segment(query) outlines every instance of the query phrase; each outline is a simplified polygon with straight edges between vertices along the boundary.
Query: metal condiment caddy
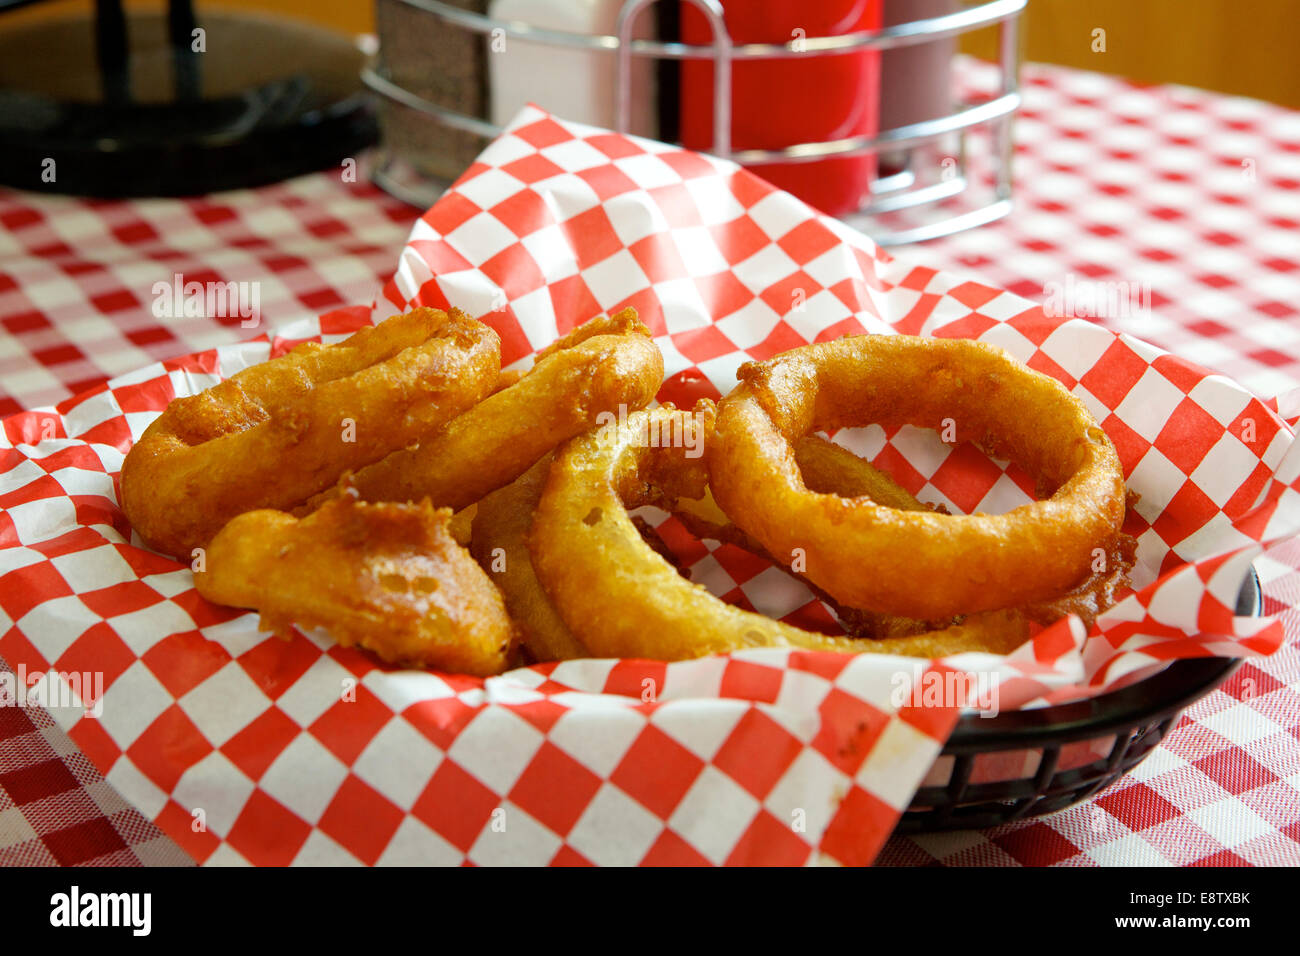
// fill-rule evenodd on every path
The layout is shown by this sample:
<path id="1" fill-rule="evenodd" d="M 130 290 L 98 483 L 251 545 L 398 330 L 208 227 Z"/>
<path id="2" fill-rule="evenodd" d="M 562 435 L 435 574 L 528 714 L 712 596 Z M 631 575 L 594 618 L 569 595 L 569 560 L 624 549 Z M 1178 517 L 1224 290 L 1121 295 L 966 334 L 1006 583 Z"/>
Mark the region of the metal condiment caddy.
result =
<path id="1" fill-rule="evenodd" d="M 764 163 L 815 163 L 822 160 L 888 153 L 907 156 L 906 166 L 874 177 L 868 202 L 856 212 L 840 217 L 884 246 L 922 241 L 991 222 L 1009 213 L 1012 202 L 1012 119 L 1020 104 L 1018 20 L 1029 0 L 990 0 L 943 15 L 837 36 L 796 37 L 783 44 L 735 43 L 727 32 L 720 0 L 688 0 L 710 23 L 712 44 L 698 45 L 633 38 L 639 17 L 660 0 L 625 0 L 619 13 L 615 35 L 593 35 L 544 29 L 523 22 L 498 19 L 439 0 L 400 0 L 400 4 L 462 34 L 478 35 L 484 44 L 495 38 L 608 54 L 617 59 L 616 131 L 628 132 L 634 57 L 680 60 L 713 59 L 713 155 L 728 158 L 761 174 Z M 730 121 L 732 114 L 731 65 L 739 61 L 825 56 L 868 50 L 885 51 L 952 38 L 987 26 L 999 29 L 997 87 L 988 99 L 962 99 L 950 114 L 880 131 L 874 135 L 792 144 L 780 149 L 732 149 Z M 486 119 L 434 101 L 395 80 L 392 65 L 384 59 L 382 28 L 380 58 L 362 71 L 363 83 L 381 97 L 381 106 L 409 110 L 462 145 L 480 137 L 483 146 L 501 130 Z M 391 121 L 371 177 L 380 187 L 418 206 L 432 205 L 451 180 L 415 166 L 396 144 Z M 976 130 L 988 130 L 987 151 L 978 167 L 968 157 Z"/>

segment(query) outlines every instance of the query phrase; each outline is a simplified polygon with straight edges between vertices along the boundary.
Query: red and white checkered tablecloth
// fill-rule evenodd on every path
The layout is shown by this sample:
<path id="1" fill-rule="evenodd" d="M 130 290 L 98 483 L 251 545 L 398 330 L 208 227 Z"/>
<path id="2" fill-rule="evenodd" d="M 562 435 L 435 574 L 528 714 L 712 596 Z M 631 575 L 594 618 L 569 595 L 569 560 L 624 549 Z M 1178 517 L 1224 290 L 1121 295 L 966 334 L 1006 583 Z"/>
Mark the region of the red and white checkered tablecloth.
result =
<path id="1" fill-rule="evenodd" d="M 1016 118 L 1015 212 L 1004 221 L 913 248 L 920 262 L 955 273 L 977 275 L 980 280 L 1037 301 L 1048 300 L 1052 284 L 1137 283 L 1149 290 L 1150 308 L 1098 320 L 1228 376 L 1266 398 L 1300 386 L 1300 113 L 1257 101 L 1175 86 L 1140 87 L 1100 74 L 1030 64 L 1022 72 L 1024 106 Z M 962 78 L 976 89 L 991 89 L 993 71 L 973 66 Z"/>
<path id="2" fill-rule="evenodd" d="M 1261 104 L 1183 90 L 1138 88 L 1092 74 L 1027 66 L 1025 113 L 1018 130 L 1017 212 L 1004 222 L 911 251 L 918 260 L 1044 300 L 1052 282 L 1133 281 L 1150 284 L 1152 309 L 1103 320 L 1194 360 L 1227 373 L 1266 397 L 1300 383 L 1300 323 L 1293 304 L 1300 246 L 1284 242 L 1300 221 L 1300 115 Z M 152 283 L 170 278 L 260 281 L 262 323 L 271 326 L 342 303 L 367 301 L 393 264 L 415 213 L 361 185 L 323 173 L 271 188 L 190 202 L 100 203 L 12 194 L 0 197 L 0 328 L 1 411 L 44 404 L 158 358 L 244 338 L 238 321 L 158 319 L 149 312 Z M 1300 662 L 1294 642 L 1271 658 L 1248 661 L 1230 683 L 1195 706 L 1160 749 L 1123 782 L 1089 803 L 1053 817 L 991 831 L 892 840 L 878 862 L 967 864 L 1300 862 Z M 48 717 L 38 711 L 0 710 L 0 862 L 162 862 L 178 850 L 137 812 L 123 807 Z M 1300 596 L 1300 548 L 1259 562 L 1269 613 L 1295 607 Z M 1287 633 L 1300 633 L 1293 609 Z"/>
<path id="3" fill-rule="evenodd" d="M 0 416 L 57 402 L 106 380 L 167 358 L 245 339 L 274 327 L 339 306 L 369 302 L 380 284 L 392 274 L 397 253 L 419 212 L 371 186 L 362 170 L 353 182 L 342 182 L 342 171 L 307 176 L 255 190 L 241 190 L 193 200 L 156 199 L 128 202 L 96 201 L 0 190 Z M 154 316 L 154 283 L 173 285 L 176 274 L 188 282 L 255 282 L 259 308 L 257 328 L 245 327 L 242 316 Z"/>

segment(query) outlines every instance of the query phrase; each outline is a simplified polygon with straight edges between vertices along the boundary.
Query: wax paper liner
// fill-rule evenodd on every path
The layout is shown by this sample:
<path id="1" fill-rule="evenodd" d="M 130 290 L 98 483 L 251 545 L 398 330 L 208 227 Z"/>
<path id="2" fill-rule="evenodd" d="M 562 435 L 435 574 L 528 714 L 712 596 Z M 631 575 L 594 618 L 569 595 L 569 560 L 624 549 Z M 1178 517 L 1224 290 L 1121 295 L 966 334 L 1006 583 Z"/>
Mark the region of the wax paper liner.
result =
<path id="1" fill-rule="evenodd" d="M 1300 530 L 1300 453 L 1294 450 L 1295 422 L 1230 381 L 1136 340 L 1079 320 L 1059 322 L 1015 295 L 885 256 L 869 240 L 723 160 L 561 121 L 530 106 L 416 225 L 391 281 L 372 306 L 340 310 L 265 338 L 152 366 L 58 405 L 7 419 L 0 485 L 0 652 L 39 694 L 74 689 L 73 673 L 102 673 L 106 688 L 97 717 L 76 706 L 51 711 L 115 787 L 199 860 L 211 863 L 864 863 L 872 860 L 939 752 L 965 701 L 922 693 L 958 669 L 985 676 L 997 693 L 974 703 L 1009 709 L 1100 693 L 1183 656 L 1270 654 L 1284 639 L 1279 620 L 1234 618 L 1235 594 L 1260 547 Z M 258 632 L 255 615 L 210 605 L 195 594 L 189 568 L 142 548 L 119 510 L 116 482 L 124 452 L 167 403 L 312 337 L 329 341 L 416 304 L 460 306 L 498 329 L 506 363 L 527 364 L 531 353 L 590 316 L 632 305 L 655 332 L 669 371 L 662 400 L 725 394 L 739 364 L 806 343 L 864 331 L 971 337 L 997 344 L 1063 382 L 1091 408 L 1118 448 L 1138 503 L 1128 529 L 1139 538 L 1138 590 L 1104 616 L 1089 636 L 1076 619 L 1057 622 L 1012 656 L 968 655 L 936 663 L 767 649 L 680 663 L 592 660 L 534 666 L 488 680 L 390 669 L 311 632 L 283 642 Z M 916 429 L 861 428 L 835 437 L 891 470 L 908 489 L 960 511 L 1001 510 L 1028 499 L 1024 476 Z M 727 600 L 803 624 L 828 623 L 829 613 L 788 577 L 736 549 L 694 541 L 670 518 L 660 528 L 700 581 Z"/>

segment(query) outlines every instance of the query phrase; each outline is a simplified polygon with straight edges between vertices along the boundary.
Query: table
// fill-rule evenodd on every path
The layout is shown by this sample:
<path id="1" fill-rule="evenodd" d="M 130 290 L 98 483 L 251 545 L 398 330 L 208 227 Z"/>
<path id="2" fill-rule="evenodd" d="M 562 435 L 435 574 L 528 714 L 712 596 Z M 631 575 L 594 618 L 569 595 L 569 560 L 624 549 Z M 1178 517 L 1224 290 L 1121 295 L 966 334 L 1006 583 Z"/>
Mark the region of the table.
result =
<path id="1" fill-rule="evenodd" d="M 1027 64 L 1016 160 L 1017 210 L 1003 222 L 898 253 L 1044 301 L 1056 289 L 1125 281 L 1150 290 L 1149 308 L 1100 320 L 1233 377 L 1266 398 L 1300 386 L 1300 241 L 1300 114 L 1249 101 L 1171 87 L 1142 88 L 1096 74 Z M 48 404 L 157 359 L 235 341 L 254 333 L 235 316 L 224 319 L 154 317 L 152 285 L 173 280 L 258 282 L 262 330 L 346 303 L 367 302 L 390 271 L 416 213 L 367 185 L 328 171 L 266 188 L 192 200 L 108 202 L 0 193 L 0 414 Z M 1248 662 L 1226 685 L 1194 706 L 1158 751 L 1127 778 L 1095 799 L 1055 816 L 991 830 L 892 840 L 878 862 L 891 865 L 1300 864 L 1300 545 L 1288 545 L 1259 561 L 1267 613 L 1283 613 L 1293 640 L 1269 660 Z M 0 864 L 151 864 L 185 862 L 184 854 L 108 786 L 42 710 L 0 708 Z M 1282 403 L 1300 405 L 1300 391 Z"/>

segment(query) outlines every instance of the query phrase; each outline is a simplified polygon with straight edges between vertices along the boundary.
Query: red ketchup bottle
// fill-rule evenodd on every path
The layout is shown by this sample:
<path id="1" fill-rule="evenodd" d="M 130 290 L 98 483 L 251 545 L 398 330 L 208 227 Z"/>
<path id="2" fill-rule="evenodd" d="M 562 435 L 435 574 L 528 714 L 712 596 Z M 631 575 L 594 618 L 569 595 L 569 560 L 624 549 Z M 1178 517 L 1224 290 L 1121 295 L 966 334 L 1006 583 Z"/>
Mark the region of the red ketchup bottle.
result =
<path id="1" fill-rule="evenodd" d="M 733 62 L 731 133 L 733 150 L 757 148 L 774 149 L 801 143 L 874 135 L 878 131 L 880 56 L 875 50 L 855 50 L 841 54 L 813 53 L 783 59 L 737 60 Z M 733 43 L 788 43 L 793 40 L 879 29 L 884 0 L 723 0 L 725 20 Z M 874 155 L 866 154 L 797 163 L 781 162 L 749 166 L 757 174 L 833 216 L 854 212 L 867 201 L 876 166 Z M 713 62 L 701 58 L 682 62 L 680 119 L 682 144 L 706 152 L 713 148 Z M 691 45 L 708 45 L 712 40 L 708 22 L 692 3 L 681 3 L 682 40 Z"/>

